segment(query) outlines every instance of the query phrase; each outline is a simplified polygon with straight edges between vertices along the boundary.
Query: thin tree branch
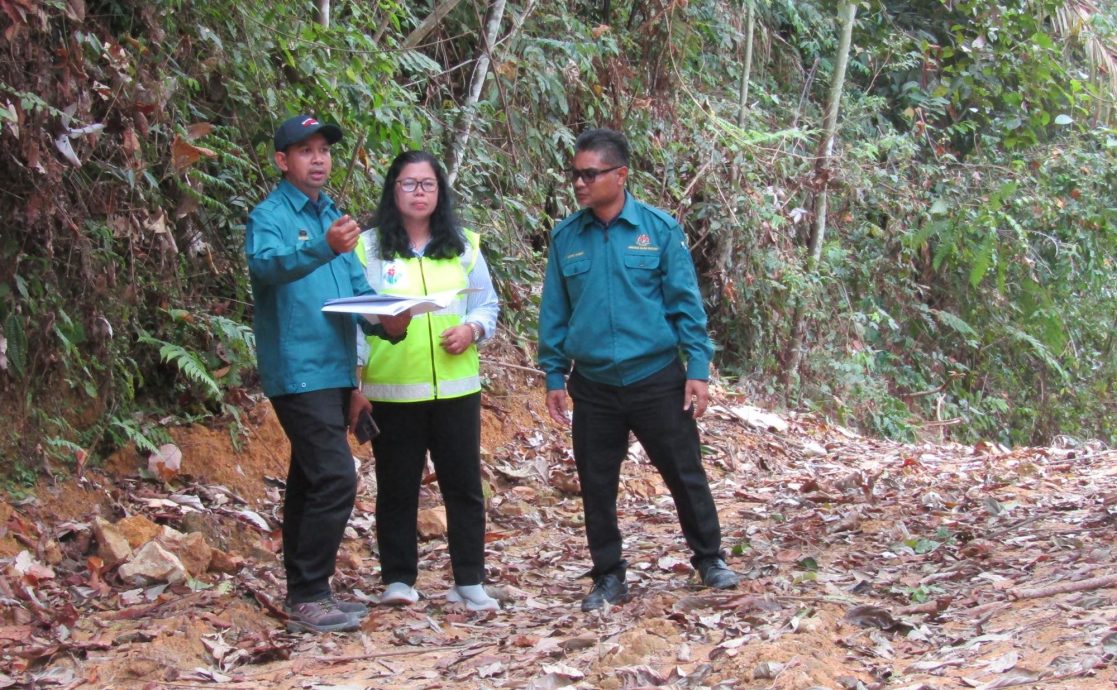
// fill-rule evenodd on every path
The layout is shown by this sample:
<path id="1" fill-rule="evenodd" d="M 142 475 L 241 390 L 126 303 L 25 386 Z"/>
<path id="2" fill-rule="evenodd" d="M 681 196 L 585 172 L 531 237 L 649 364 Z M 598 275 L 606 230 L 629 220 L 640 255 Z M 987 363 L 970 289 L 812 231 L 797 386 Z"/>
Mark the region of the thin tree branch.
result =
<path id="1" fill-rule="evenodd" d="M 435 8 L 405 39 L 401 45 L 401 50 L 409 50 L 413 49 L 420 44 L 425 37 L 433 30 L 442 19 L 460 3 L 460 0 L 445 0 Z"/>

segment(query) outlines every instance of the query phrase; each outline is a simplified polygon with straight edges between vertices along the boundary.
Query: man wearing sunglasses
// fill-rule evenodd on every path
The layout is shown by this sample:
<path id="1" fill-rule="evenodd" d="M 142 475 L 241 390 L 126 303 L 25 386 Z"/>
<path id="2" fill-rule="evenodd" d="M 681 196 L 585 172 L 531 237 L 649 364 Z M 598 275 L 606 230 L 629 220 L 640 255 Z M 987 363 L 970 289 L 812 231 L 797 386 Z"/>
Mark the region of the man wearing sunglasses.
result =
<path id="1" fill-rule="evenodd" d="M 622 133 L 607 129 L 589 129 L 578 137 L 570 176 L 580 209 L 553 229 L 539 320 L 539 362 L 546 375 L 548 413 L 556 422 L 567 425 L 567 389 L 573 402 L 573 448 L 582 494 L 594 585 L 580 607 L 587 612 L 627 598 L 626 569 L 616 511 L 620 466 L 628 451 L 628 433 L 633 431 L 672 494 L 685 539 L 693 554 L 691 560 L 705 586 L 721 589 L 736 587 L 739 578 L 724 563 L 717 512 L 702 464 L 696 420 L 708 406 L 708 371 L 713 348 L 706 331 L 706 316 L 684 233 L 676 220 L 663 211 L 640 202 L 626 191 L 630 147 Z"/>

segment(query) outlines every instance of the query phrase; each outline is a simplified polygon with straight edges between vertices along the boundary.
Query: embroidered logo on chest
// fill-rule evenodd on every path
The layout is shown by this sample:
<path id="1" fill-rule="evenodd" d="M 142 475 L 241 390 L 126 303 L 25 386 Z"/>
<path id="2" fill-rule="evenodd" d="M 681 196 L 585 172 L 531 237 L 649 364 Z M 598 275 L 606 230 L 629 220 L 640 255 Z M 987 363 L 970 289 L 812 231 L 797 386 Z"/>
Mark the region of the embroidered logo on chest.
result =
<path id="1" fill-rule="evenodd" d="M 640 233 L 635 239 L 635 244 L 629 245 L 627 250 L 634 251 L 638 251 L 651 252 L 660 250 L 658 246 L 653 246 L 650 236 L 646 233 Z"/>

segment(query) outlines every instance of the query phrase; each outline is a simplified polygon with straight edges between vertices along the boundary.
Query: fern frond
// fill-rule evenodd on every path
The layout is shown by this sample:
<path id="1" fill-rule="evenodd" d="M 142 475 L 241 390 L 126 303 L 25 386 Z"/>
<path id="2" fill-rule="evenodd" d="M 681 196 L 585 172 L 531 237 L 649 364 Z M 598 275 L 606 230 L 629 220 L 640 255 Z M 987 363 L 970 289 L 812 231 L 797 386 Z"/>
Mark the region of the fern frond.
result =
<path id="1" fill-rule="evenodd" d="M 1064 380 L 1068 379 L 1069 375 L 1047 345 L 1034 336 L 1007 323 L 1004 328 L 1008 336 L 1018 342 L 1027 345 L 1038 359 L 1044 363 L 1047 367 L 1054 371 Z"/>
<path id="2" fill-rule="evenodd" d="M 216 187 L 230 193 L 237 193 L 237 187 L 229 181 L 221 177 L 211 175 L 199 169 L 191 169 L 188 173 L 189 178 L 202 182 L 208 186 Z M 192 196 L 201 197 L 202 195 L 187 187 Z"/>
<path id="3" fill-rule="evenodd" d="M 929 309 L 930 312 L 940 324 L 949 328 L 962 337 L 968 346 L 973 347 L 978 347 L 980 335 L 974 330 L 970 324 L 960 317 L 948 311 L 935 309 Z"/>
<path id="4" fill-rule="evenodd" d="M 160 349 L 160 355 L 164 362 L 173 364 L 189 379 L 203 386 L 212 399 L 221 399 L 220 389 L 215 379 L 209 374 L 200 358 L 194 353 L 180 346 L 170 343 L 165 343 Z"/>
<path id="5" fill-rule="evenodd" d="M 188 379 L 202 386 L 210 398 L 218 401 L 223 397 L 218 383 L 208 372 L 203 361 L 193 352 L 179 345 L 145 335 L 140 338 L 141 342 L 159 346 L 159 352 L 162 361 L 173 365 Z"/>
<path id="6" fill-rule="evenodd" d="M 110 426 L 120 432 L 122 436 L 132 442 L 139 451 L 150 453 L 158 453 L 158 446 L 155 441 L 148 437 L 137 422 L 131 419 L 115 417 L 110 422 Z"/>
<path id="7" fill-rule="evenodd" d="M 248 349 L 249 353 L 255 355 L 255 337 L 251 326 L 219 315 L 209 315 L 208 319 L 212 330 L 219 332 L 221 341 L 227 343 L 242 342 Z"/>

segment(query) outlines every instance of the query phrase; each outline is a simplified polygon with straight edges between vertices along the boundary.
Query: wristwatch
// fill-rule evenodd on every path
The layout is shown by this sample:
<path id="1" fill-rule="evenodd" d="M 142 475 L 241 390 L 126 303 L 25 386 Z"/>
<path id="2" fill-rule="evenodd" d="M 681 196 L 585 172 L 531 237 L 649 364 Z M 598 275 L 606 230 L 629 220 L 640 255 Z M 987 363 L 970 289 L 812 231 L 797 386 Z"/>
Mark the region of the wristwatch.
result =
<path id="1" fill-rule="evenodd" d="M 467 322 L 467 324 L 470 328 L 473 334 L 473 339 L 471 340 L 475 343 L 479 341 L 482 337 L 484 333 L 481 325 L 475 322 Z"/>

